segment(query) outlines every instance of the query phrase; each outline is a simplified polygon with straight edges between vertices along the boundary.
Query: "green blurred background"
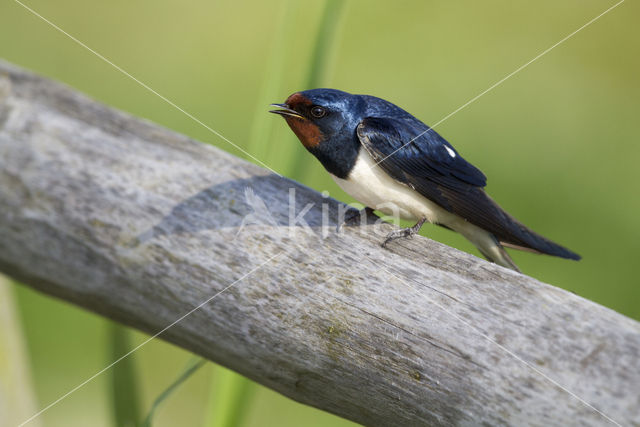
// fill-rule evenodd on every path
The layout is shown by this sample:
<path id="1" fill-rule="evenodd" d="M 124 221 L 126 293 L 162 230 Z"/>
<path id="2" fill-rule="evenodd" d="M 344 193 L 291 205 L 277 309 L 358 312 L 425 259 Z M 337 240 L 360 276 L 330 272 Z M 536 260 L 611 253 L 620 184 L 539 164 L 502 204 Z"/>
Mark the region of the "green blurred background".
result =
<path id="1" fill-rule="evenodd" d="M 290 1 L 117 0 L 106 2 L 71 0 L 30 0 L 25 3 L 279 172 L 346 202 L 353 200 L 340 191 L 314 158 L 303 150 L 280 118 L 267 114 L 268 102 L 281 102 L 292 92 L 317 85 L 376 95 L 397 103 L 429 124 L 436 122 L 615 3 L 581 0 L 525 2 L 499 1 L 396 1 L 349 0 L 335 8 L 319 32 L 327 3 Z M 523 272 L 597 302 L 636 319 L 640 319 L 640 285 L 633 269 L 640 251 L 639 145 L 636 141 L 640 98 L 640 5 L 629 0 L 439 126 L 437 130 L 489 177 L 488 191 L 505 208 L 534 229 L 582 254 L 580 263 L 511 251 Z M 0 57 L 71 86 L 107 104 L 214 145 L 242 157 L 246 156 L 54 29 L 12 0 L 0 4 Z M 113 323 L 19 285 L 12 287 L 27 350 L 24 362 L 32 379 L 37 408 L 48 404 L 116 358 L 108 342 Z M 37 421 L 46 426 L 113 426 L 109 375 L 105 373 L 42 415 Z M 190 354 L 156 339 L 131 357 L 143 413 L 182 370 Z M 248 426 L 345 426 L 351 423 L 291 401 L 264 388 L 255 387 L 242 424 Z M 208 364 L 176 391 L 158 411 L 154 426 L 204 425 L 216 379 L 223 371 Z M 422 233 L 477 255 L 476 250 L 456 234 L 429 225 Z M 132 346 L 148 336 L 131 331 Z"/>

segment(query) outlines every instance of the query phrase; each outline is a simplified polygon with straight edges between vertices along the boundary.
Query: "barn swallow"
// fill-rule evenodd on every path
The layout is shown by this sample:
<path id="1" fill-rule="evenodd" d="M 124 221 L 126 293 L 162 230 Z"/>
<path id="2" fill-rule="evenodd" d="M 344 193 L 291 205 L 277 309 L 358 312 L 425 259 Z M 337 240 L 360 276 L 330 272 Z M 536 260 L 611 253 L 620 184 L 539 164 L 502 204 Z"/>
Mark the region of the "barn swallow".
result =
<path id="1" fill-rule="evenodd" d="M 519 271 L 504 247 L 576 260 L 580 259 L 579 255 L 535 233 L 502 209 L 485 191 L 486 177 L 480 170 L 462 158 L 456 149 L 440 135 L 412 115 L 390 102 L 373 96 L 352 94 L 332 89 L 314 89 L 291 94 L 283 104 L 271 104 L 280 109 L 269 111 L 282 116 L 306 149 L 317 158 L 335 181 L 344 191 L 369 208 L 376 209 L 387 215 L 396 215 L 403 219 L 417 221 L 415 226 L 391 232 L 385 240 L 383 246 L 392 240 L 417 233 L 426 221 L 458 232 L 475 245 L 483 256 L 492 262 Z"/>

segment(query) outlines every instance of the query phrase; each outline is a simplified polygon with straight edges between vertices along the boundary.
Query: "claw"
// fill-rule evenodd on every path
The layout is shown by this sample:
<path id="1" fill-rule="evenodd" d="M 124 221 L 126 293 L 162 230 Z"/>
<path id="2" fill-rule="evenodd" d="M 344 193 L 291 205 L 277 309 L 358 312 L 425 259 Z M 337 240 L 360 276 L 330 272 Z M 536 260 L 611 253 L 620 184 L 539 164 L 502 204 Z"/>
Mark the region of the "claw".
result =
<path id="1" fill-rule="evenodd" d="M 394 230 L 387 235 L 384 241 L 381 246 L 385 248 L 388 243 L 399 238 L 410 237 L 418 233 L 423 225 L 426 221 L 426 218 L 421 218 L 414 226 L 398 230 Z"/>

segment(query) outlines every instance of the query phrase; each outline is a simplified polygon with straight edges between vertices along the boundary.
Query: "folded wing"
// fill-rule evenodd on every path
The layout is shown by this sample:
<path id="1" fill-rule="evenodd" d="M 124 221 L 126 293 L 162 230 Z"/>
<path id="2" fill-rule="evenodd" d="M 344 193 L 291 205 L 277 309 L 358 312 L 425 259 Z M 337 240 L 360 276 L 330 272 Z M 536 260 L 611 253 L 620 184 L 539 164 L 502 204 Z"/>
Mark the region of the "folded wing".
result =
<path id="1" fill-rule="evenodd" d="M 485 193 L 486 177 L 480 170 L 462 158 L 444 138 L 415 118 L 399 119 L 370 117 L 363 120 L 358 126 L 357 135 L 364 147 L 386 172 L 395 179 L 411 187 L 427 198 L 445 209 L 490 232 L 503 244 L 514 247 L 572 259 L 580 259 L 578 255 L 532 231 L 503 210 Z"/>

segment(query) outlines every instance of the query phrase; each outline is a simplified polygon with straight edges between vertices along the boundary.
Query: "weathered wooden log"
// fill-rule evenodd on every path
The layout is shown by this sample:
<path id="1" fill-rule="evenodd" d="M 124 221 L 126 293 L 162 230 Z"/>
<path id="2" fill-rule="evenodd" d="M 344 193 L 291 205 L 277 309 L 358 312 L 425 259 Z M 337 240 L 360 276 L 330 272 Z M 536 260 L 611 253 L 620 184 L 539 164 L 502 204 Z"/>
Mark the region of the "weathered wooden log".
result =
<path id="1" fill-rule="evenodd" d="M 381 236 L 373 225 L 351 226 L 335 232 L 340 203 L 219 150 L 104 106 L 72 90 L 4 63 L 0 63 L 0 270 L 34 288 L 154 335 L 215 361 L 289 397 L 367 425 L 640 425 L 640 324 L 602 306 L 420 236 L 380 249 Z"/>

